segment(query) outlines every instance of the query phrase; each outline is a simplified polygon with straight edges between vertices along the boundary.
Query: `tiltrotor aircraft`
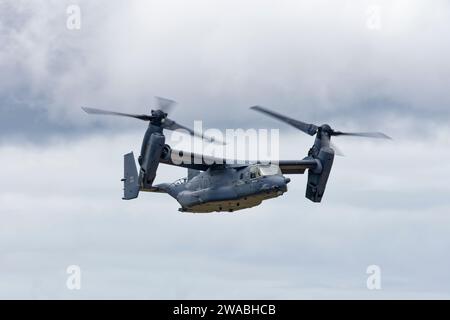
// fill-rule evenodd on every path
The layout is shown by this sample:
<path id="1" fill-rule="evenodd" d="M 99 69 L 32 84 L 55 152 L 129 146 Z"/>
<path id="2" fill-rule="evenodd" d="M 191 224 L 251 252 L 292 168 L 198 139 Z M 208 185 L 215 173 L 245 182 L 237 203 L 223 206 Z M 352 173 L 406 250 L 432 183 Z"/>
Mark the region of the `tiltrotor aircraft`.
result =
<path id="1" fill-rule="evenodd" d="M 326 124 L 319 126 L 292 119 L 259 106 L 250 108 L 280 120 L 311 136 L 315 136 L 315 140 L 306 157 L 301 160 L 282 160 L 272 163 L 264 164 L 257 161 L 249 161 L 243 164 L 230 163 L 226 160 L 172 149 L 165 141 L 163 129 L 173 130 L 184 129 L 190 134 L 212 142 L 216 141 L 177 123 L 167 117 L 170 108 L 174 105 L 174 101 L 157 97 L 158 109 L 152 110 L 150 115 L 142 115 L 123 113 L 90 108 L 81 108 L 90 114 L 112 115 L 130 117 L 149 122 L 143 141 L 138 161 L 140 169 L 138 174 L 133 152 L 124 155 L 124 176 L 122 180 L 124 184 L 124 200 L 136 199 L 140 191 L 166 193 L 176 199 L 182 207 L 178 211 L 201 213 L 226 211 L 231 212 L 260 205 L 263 200 L 278 197 L 287 191 L 287 185 L 291 180 L 283 174 L 302 174 L 308 169 L 306 197 L 314 202 L 321 202 L 334 159 L 335 149 L 329 140 L 334 136 L 350 136 L 391 139 L 381 132 L 367 132 L 353 133 L 337 131 Z M 187 176 L 172 183 L 164 183 L 153 185 L 159 163 L 187 168 Z"/>

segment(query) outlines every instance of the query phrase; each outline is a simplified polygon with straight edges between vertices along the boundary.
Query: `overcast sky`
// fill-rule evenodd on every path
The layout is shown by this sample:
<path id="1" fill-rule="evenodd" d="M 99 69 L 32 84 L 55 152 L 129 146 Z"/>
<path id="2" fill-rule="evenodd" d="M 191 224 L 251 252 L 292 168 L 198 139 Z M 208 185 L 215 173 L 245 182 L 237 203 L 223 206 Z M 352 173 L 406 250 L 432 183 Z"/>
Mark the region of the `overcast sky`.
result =
<path id="1" fill-rule="evenodd" d="M 450 187 L 446 178 L 450 176 L 449 108 L 450 102 L 450 3 L 446 1 L 226 1 L 42 1 L 0 0 L 0 179 L 0 298 L 233 298 L 450 298 Z M 177 201 L 164 194 L 142 194 L 134 201 L 122 201 L 122 156 L 129 151 L 138 152 L 146 124 L 132 119 L 92 118 L 79 109 L 86 106 L 141 113 L 149 112 L 155 95 L 171 98 L 180 103 L 172 115 L 178 122 L 192 126 L 194 120 L 203 120 L 204 128 L 280 128 L 281 158 L 303 159 L 313 139 L 247 108 L 258 103 L 299 119 L 319 124 L 327 122 L 339 130 L 383 131 L 396 139 L 386 142 L 341 138 L 337 142 L 347 156 L 336 159 L 323 202 L 315 205 L 304 197 L 307 176 L 290 176 L 289 192 L 257 207 L 235 213 L 179 214 Z M 66 289 L 66 267 L 79 264 L 82 271 L 82 288 L 78 292 Z M 382 289 L 373 291 L 366 289 L 366 267 L 377 264 L 381 269 Z M 161 166 L 156 182 L 169 182 L 186 175 L 185 169 Z M 67 29 L 68 5 L 77 4 L 81 10 L 81 30 Z"/>

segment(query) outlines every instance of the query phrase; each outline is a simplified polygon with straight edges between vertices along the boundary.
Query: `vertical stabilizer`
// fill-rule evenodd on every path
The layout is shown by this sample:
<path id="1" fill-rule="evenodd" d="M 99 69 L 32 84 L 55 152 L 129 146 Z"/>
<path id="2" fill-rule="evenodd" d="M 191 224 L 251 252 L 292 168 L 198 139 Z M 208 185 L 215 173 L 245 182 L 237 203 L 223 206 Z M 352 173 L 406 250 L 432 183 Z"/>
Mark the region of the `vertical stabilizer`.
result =
<path id="1" fill-rule="evenodd" d="M 122 180 L 124 184 L 124 193 L 123 200 L 128 200 L 132 199 L 137 198 L 140 190 L 138 175 L 135 161 L 133 152 L 124 155 L 124 177 Z"/>

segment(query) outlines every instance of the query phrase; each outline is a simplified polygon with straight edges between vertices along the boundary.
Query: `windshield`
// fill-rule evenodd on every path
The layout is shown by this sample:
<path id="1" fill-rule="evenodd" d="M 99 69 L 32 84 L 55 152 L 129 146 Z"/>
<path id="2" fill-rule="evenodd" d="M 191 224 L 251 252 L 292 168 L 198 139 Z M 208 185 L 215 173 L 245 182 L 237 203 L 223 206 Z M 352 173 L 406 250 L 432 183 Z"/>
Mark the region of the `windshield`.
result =
<path id="1" fill-rule="evenodd" d="M 183 184 L 187 182 L 187 178 L 181 178 L 172 183 L 174 185 L 179 185 Z"/>
<path id="2" fill-rule="evenodd" d="M 269 165 L 259 165 L 259 167 L 260 175 L 265 176 L 281 174 L 281 170 L 280 169 L 277 165 L 271 164 Z"/>

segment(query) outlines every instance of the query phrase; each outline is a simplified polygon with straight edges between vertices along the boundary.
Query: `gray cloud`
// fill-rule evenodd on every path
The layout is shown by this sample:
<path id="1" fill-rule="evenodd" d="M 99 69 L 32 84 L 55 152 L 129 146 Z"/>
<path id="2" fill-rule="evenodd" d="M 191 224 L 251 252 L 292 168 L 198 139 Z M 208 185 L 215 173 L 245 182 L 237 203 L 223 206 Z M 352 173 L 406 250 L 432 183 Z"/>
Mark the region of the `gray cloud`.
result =
<path id="1" fill-rule="evenodd" d="M 148 111 L 155 95 L 169 96 L 181 102 L 175 115 L 187 124 L 202 117 L 209 125 L 218 127 L 266 125 L 271 122 L 262 122 L 246 108 L 252 104 L 265 104 L 318 123 L 325 121 L 366 121 L 377 127 L 390 118 L 410 119 L 415 124 L 418 118 L 425 122 L 424 127 L 432 127 L 436 121 L 442 123 L 448 115 L 447 87 L 450 81 L 449 45 L 446 41 L 450 26 L 448 3 L 440 0 L 429 6 L 424 1 L 402 2 L 377 1 L 381 11 L 381 30 L 369 30 L 366 26 L 368 2 L 342 2 L 328 1 L 310 2 L 286 1 L 275 8 L 270 2 L 243 5 L 228 1 L 219 1 L 213 5 L 207 1 L 161 3 L 157 1 L 138 1 L 128 5 L 113 1 L 78 1 L 82 10 L 82 28 L 78 31 L 66 30 L 65 25 L 67 1 L 7 2 L 2 5 L 3 18 L 0 29 L 5 41 L 0 60 L 2 71 L 0 99 L 3 113 L 14 108 L 19 115 L 29 108 L 46 111 L 46 120 L 40 128 L 19 126 L 16 131 L 33 135 L 40 130 L 46 133 L 77 132 L 97 126 L 81 113 L 79 107 L 84 105 L 142 112 Z M 104 120 L 106 124 L 125 130 L 133 125 L 114 120 Z M 1 125 L 7 127 L 8 117 Z"/>
<path id="2" fill-rule="evenodd" d="M 304 176 L 295 176 L 286 195 L 241 213 L 204 215 L 182 214 L 177 211 L 178 203 L 164 195 L 143 193 L 137 201 L 122 201 L 120 180 L 122 168 L 121 154 L 139 147 L 140 135 L 118 134 L 107 138 L 101 135 L 81 139 L 69 146 L 62 140 L 43 147 L 28 145 L 10 145 L 1 147 L 3 186 L 0 193 L 2 205 L 0 234 L 2 243 L 9 243 L 1 249 L 0 295 L 4 297 L 53 298 L 333 298 L 441 298 L 448 297 L 448 260 L 445 254 L 449 249 L 448 226 L 448 186 L 441 178 L 450 172 L 449 166 L 424 166 L 430 150 L 438 158 L 448 158 L 448 142 L 437 136 L 434 143 L 413 143 L 406 141 L 384 143 L 341 140 L 348 157 L 337 159 L 331 178 L 324 203 L 315 206 L 303 197 L 306 180 Z M 71 264 L 81 265 L 83 273 L 82 291 L 69 292 L 65 287 L 65 268 Z M 368 291 L 365 287 L 367 265 L 378 264 L 382 267 L 383 290 L 379 292 Z M 298 150 L 286 147 L 298 142 L 298 135 L 284 136 L 283 158 L 293 158 L 304 150 L 301 141 Z M 171 181 L 186 174 L 184 169 L 161 166 L 158 181 Z"/>

